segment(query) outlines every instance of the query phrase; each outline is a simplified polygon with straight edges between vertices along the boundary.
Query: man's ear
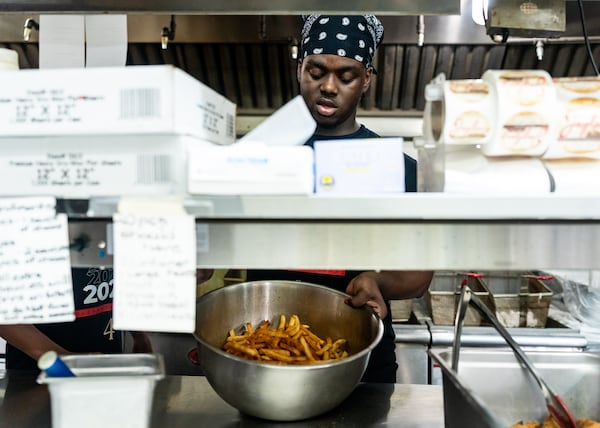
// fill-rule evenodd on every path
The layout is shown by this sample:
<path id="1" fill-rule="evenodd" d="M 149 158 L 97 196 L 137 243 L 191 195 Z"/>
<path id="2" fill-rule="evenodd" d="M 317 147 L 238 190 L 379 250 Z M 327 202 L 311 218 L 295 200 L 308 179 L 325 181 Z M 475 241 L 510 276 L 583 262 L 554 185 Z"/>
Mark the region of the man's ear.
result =
<path id="1" fill-rule="evenodd" d="M 297 79 L 298 83 L 299 83 L 301 79 L 302 69 L 302 60 L 300 59 L 298 59 L 297 64 Z"/>
<path id="2" fill-rule="evenodd" d="M 366 93 L 370 86 L 371 80 L 371 78 L 373 74 L 373 69 L 374 68 L 370 67 L 366 69 L 366 71 L 365 80 L 363 84 L 363 89 L 362 94 Z"/>

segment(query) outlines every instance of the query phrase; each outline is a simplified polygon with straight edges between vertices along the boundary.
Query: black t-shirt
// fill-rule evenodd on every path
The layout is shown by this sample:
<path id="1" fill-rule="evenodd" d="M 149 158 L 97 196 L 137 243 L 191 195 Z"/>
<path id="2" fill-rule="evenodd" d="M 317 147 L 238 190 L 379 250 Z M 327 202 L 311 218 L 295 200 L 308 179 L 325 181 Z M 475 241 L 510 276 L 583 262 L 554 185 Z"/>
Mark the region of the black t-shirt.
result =
<path id="1" fill-rule="evenodd" d="M 41 324 L 36 324 L 37 328 L 55 342 L 70 352 L 85 352 L 118 353 L 122 352 L 122 337 L 120 331 L 115 331 L 112 327 L 113 277 L 113 269 L 93 268 L 72 268 L 72 277 L 75 311 L 76 319 L 72 322 Z M 37 362 L 9 344 L 7 344 L 6 355 L 6 369 L 20 369 L 37 370 Z"/>

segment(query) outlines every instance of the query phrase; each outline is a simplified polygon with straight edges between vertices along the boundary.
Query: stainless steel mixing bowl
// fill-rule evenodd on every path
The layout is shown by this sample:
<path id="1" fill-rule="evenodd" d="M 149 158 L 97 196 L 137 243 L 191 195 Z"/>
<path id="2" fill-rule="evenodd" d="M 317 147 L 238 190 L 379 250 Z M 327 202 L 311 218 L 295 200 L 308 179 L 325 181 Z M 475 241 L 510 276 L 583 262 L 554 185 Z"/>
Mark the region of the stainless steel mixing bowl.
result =
<path id="1" fill-rule="evenodd" d="M 215 290 L 199 298 L 197 302 L 197 316 L 195 336 L 198 346 L 199 361 L 209 383 L 219 396 L 245 414 L 265 419 L 280 421 L 291 421 L 309 418 L 325 412 L 340 404 L 353 390 L 363 375 L 371 352 L 383 335 L 383 324 L 370 308 L 353 308 L 344 302 L 348 295 L 319 285 L 289 281 L 257 281 L 233 285 Z M 322 337 L 347 338 L 350 348 L 350 356 L 337 362 L 309 365 L 279 365 L 258 362 L 232 355 L 222 350 L 229 328 L 241 331 L 247 321 L 255 326 L 267 319 L 277 326 L 281 313 L 289 317 L 296 313 L 302 322 L 310 325 L 311 331 Z"/>

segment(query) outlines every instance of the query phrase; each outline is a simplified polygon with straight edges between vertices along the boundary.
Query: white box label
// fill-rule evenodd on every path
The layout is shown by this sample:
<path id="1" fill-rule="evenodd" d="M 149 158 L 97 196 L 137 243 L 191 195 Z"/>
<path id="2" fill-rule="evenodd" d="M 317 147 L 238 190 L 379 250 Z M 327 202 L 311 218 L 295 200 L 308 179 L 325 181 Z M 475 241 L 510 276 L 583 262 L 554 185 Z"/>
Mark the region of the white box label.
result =
<path id="1" fill-rule="evenodd" d="M 131 153 L 111 154 L 89 154 L 82 152 L 51 152 L 37 155 L 32 154 L 0 158 L 0 168 L 11 181 L 7 190 L 13 194 L 51 194 L 88 197 L 88 195 L 113 195 L 118 190 L 123 193 L 141 189 L 150 186 L 156 191 L 158 186 L 165 186 L 165 190 L 169 189 L 173 176 L 170 156 L 165 154 L 135 154 Z"/>

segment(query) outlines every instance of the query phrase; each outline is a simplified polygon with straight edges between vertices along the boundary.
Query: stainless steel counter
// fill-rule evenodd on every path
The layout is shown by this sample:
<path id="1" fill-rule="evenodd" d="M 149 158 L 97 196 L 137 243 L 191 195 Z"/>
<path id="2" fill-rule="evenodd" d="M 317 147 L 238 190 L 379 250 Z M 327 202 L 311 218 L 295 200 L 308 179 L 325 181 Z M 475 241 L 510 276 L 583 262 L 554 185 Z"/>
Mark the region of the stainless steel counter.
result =
<path id="1" fill-rule="evenodd" d="M 200 376 L 168 376 L 157 384 L 154 397 L 151 428 L 188 428 L 208 425 L 213 428 L 241 426 L 246 427 L 299 427 L 332 426 L 357 427 L 388 426 L 410 428 L 444 428 L 443 394 L 441 386 L 388 384 L 360 384 L 350 396 L 337 408 L 322 416 L 305 421 L 280 423 L 265 421 L 245 416 L 222 400 L 212 389 L 205 378 Z M 51 428 L 49 395 L 45 386 L 35 384 L 36 374 L 10 372 L 6 378 L 0 380 L 0 427 L 21 428 Z M 90 415 L 90 417 L 102 417 L 102 415 Z"/>

